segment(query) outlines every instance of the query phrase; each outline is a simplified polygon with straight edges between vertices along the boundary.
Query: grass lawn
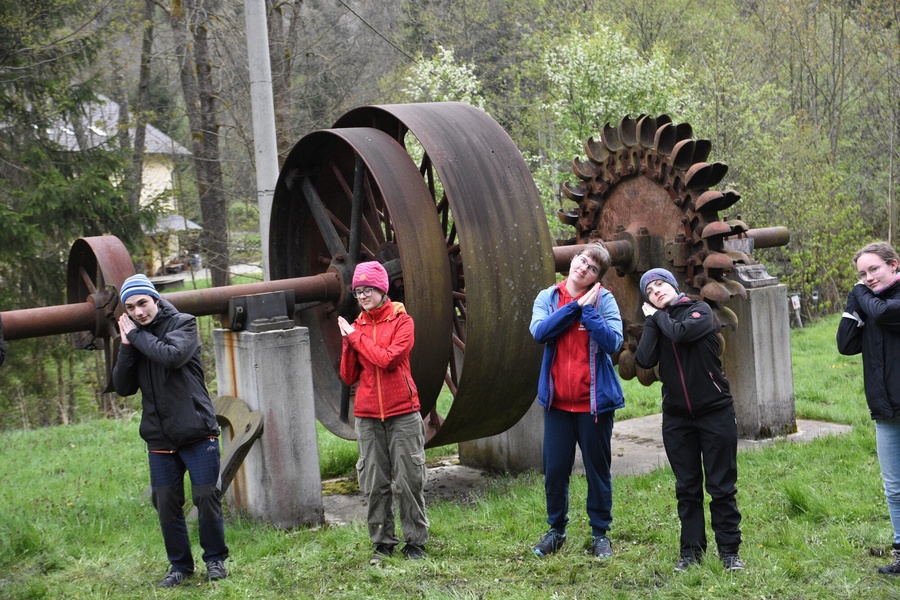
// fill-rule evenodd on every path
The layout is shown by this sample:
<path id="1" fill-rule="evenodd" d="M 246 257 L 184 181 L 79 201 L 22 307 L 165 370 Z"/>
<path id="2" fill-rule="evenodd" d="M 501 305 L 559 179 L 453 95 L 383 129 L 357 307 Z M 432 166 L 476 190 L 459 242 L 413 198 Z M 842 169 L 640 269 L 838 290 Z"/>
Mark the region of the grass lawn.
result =
<path id="1" fill-rule="evenodd" d="M 229 513 L 225 531 L 231 548 L 228 579 L 211 584 L 196 576 L 174 591 L 155 588 L 167 568 L 155 512 L 147 496 L 148 476 L 145 451 L 137 432 L 138 418 L 0 434 L 0 570 L 0 598 L 604 598 L 752 598 L 763 599 L 900 598 L 900 580 L 877 575 L 874 568 L 886 563 L 891 530 L 880 479 L 872 425 L 863 399 L 860 357 L 841 357 L 834 348 L 835 316 L 791 333 L 797 417 L 852 424 L 852 433 L 802 444 L 784 443 L 739 455 L 739 504 L 743 514 L 745 573 L 724 573 L 713 548 L 703 565 L 676 575 L 671 571 L 678 555 L 678 529 L 672 473 L 665 467 L 646 475 L 617 477 L 614 482 L 613 558 L 600 563 L 588 557 L 589 530 L 583 508 L 586 489 L 583 476 L 572 479 L 569 540 L 560 554 L 538 560 L 529 550 L 546 528 L 541 475 L 498 476 L 471 501 L 430 504 L 431 537 L 424 562 L 392 558 L 375 568 L 368 565 L 370 550 L 364 523 L 280 531 Z M 352 472 L 356 445 L 318 429 L 323 478 Z M 628 407 L 618 414 L 618 420 L 658 411 L 658 389 L 625 384 Z M 453 446 L 431 451 L 430 456 L 454 451 Z M 199 558 L 195 522 L 190 530 Z"/>

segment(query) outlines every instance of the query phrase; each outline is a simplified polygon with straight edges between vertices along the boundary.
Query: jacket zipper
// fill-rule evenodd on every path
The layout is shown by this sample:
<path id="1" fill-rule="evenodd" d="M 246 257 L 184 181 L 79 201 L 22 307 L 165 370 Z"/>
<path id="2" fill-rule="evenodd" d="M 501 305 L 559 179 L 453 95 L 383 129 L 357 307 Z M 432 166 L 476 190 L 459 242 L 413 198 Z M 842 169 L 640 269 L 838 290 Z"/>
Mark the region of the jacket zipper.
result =
<path id="1" fill-rule="evenodd" d="M 693 412 L 688 392 L 680 359 L 677 350 L 676 344 L 672 341 L 673 354 L 677 364 L 678 369 L 684 396 L 687 408 L 693 418 Z"/>
<path id="2" fill-rule="evenodd" d="M 722 388 L 718 385 L 713 375 L 709 370 L 708 374 L 715 388 L 721 393 L 723 392 Z"/>
<path id="3" fill-rule="evenodd" d="M 379 407 L 380 419 L 383 423 L 385 421 L 385 417 L 383 405 L 383 395 L 381 385 L 381 367 L 375 366 L 375 380 Z M 373 320 L 373 344 L 377 343 L 377 323 Z"/>

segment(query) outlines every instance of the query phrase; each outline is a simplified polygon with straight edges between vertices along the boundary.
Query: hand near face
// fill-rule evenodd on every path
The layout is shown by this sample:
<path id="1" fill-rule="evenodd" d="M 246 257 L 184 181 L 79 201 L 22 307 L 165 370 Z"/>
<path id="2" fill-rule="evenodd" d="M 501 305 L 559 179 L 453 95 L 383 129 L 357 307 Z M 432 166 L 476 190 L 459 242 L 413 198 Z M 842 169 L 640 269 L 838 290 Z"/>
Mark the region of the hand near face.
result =
<path id="1" fill-rule="evenodd" d="M 591 287 L 584 295 L 580 297 L 577 301 L 580 306 L 584 306 L 588 304 L 593 304 L 595 303 L 600 292 L 600 283 L 598 282 Z"/>
<path id="2" fill-rule="evenodd" d="M 645 317 L 651 316 L 657 312 L 657 309 L 648 302 L 644 302 L 642 306 L 642 311 Z"/>
<path id="3" fill-rule="evenodd" d="M 355 330 L 353 326 L 343 317 L 339 315 L 338 320 L 338 324 L 341 332 L 342 338 L 354 332 Z"/>
<path id="4" fill-rule="evenodd" d="M 126 335 L 135 328 L 135 324 L 127 314 L 126 312 L 119 316 L 118 322 L 121 339 L 121 344 L 129 345 L 130 343 Z"/>

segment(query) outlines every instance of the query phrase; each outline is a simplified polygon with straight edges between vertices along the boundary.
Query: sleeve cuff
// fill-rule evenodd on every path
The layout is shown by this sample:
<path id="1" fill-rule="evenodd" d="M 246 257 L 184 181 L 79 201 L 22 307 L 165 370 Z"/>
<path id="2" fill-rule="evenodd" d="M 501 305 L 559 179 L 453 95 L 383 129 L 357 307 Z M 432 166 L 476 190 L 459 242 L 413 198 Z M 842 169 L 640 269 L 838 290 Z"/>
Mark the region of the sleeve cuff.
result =
<path id="1" fill-rule="evenodd" d="M 858 315 L 855 311 L 852 313 L 846 312 L 842 313 L 842 318 L 847 318 L 853 320 L 857 322 L 857 327 L 864 327 L 864 322 Z"/>

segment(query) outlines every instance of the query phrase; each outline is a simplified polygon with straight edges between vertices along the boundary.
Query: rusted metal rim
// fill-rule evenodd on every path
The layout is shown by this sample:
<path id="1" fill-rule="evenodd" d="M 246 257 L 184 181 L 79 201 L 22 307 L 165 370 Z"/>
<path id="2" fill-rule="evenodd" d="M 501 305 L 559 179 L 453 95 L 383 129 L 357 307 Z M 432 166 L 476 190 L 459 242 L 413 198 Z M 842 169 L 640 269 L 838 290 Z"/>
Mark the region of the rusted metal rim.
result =
<path id="1" fill-rule="evenodd" d="M 472 440 L 503 432 L 518 421 L 534 401 L 542 348 L 532 341 L 528 331 L 535 294 L 555 280 L 551 238 L 537 188 L 520 152 L 504 130 L 485 112 L 461 102 L 361 107 L 345 114 L 335 127 L 375 127 L 404 142 L 409 131 L 425 151 L 419 169 L 430 188 L 442 224 L 447 250 L 454 263 L 453 294 L 455 298 L 454 333 L 455 353 L 451 361 L 448 385 L 455 396 L 443 426 L 428 445 Z"/>
<path id="2" fill-rule="evenodd" d="M 309 329 L 311 345 L 317 419 L 332 433 L 350 440 L 356 437 L 351 425 L 339 420 L 342 386 L 338 376 L 342 341 L 336 319 L 340 314 L 351 321 L 358 313 L 358 305 L 348 292 L 356 263 L 372 259 L 383 263 L 391 276 L 390 298 L 404 302 L 416 325 L 416 342 L 410 362 L 425 413 L 433 407 L 443 384 L 451 349 L 452 300 L 449 263 L 441 229 L 430 193 L 409 155 L 393 138 L 375 129 L 349 129 L 315 131 L 299 140 L 284 163 L 274 194 L 270 231 L 270 268 L 273 279 L 296 278 L 328 272 L 339 274 L 345 284 L 341 300 L 298 306 L 297 321 Z M 353 213 L 355 191 L 359 209 Z"/>
<path id="3" fill-rule="evenodd" d="M 72 333 L 75 348 L 103 350 L 106 378 L 103 388 L 104 392 L 112 391 L 111 374 L 118 352 L 119 341 L 116 318 L 124 311 L 118 302 L 118 292 L 127 277 L 135 274 L 133 262 L 123 243 L 115 236 L 99 236 L 77 239 L 71 248 L 67 268 L 67 302 L 71 305 L 87 302 L 94 304 L 95 325 L 89 330 Z"/>

